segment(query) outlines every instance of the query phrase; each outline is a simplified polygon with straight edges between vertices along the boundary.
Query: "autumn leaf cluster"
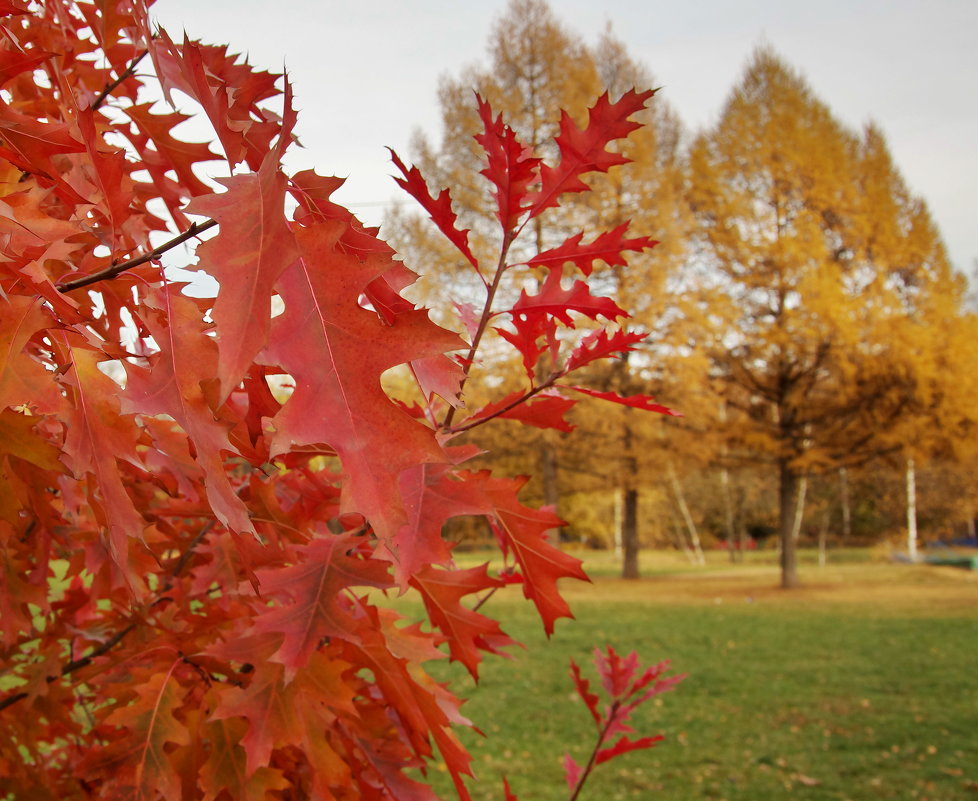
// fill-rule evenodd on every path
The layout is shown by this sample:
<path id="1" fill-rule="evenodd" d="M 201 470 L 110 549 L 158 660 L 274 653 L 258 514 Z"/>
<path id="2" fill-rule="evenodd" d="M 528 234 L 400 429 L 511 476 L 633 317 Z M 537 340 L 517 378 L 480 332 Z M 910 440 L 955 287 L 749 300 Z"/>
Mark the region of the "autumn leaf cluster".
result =
<path id="1" fill-rule="evenodd" d="M 415 277 L 378 235 L 331 198 L 342 180 L 281 168 L 298 121 L 287 77 L 255 70 L 230 50 L 154 30 L 144 5 L 57 1 L 33 6 L 12 0 L 0 5 L 0 323 L 0 796 L 20 798 L 370 798 L 431 798 L 422 775 L 436 759 L 444 763 L 464 799 L 471 760 L 455 734 L 466 722 L 456 697 L 424 670 L 430 660 L 452 658 L 476 677 L 483 654 L 501 654 L 512 642 L 498 622 L 480 610 L 487 597 L 506 584 L 519 584 L 549 632 L 570 610 L 558 591 L 560 578 L 586 579 L 580 565 L 547 537 L 561 523 L 551 510 L 529 508 L 517 497 L 525 480 L 465 468 L 477 449 L 465 443 L 465 431 L 504 416 L 538 427 L 568 428 L 564 415 L 580 393 L 635 407 L 668 412 L 645 397 L 593 391 L 570 378 L 582 366 L 629 351 L 642 337 L 620 326 L 628 314 L 612 299 L 593 294 L 588 279 L 595 259 L 616 264 L 656 243 L 621 226 L 607 232 L 580 232 L 527 262 L 511 263 L 508 251 L 530 219 L 568 194 L 588 191 L 583 177 L 625 162 L 608 144 L 630 135 L 651 91 L 600 97 L 582 126 L 564 117 L 551 163 L 538 158 L 482 100 L 484 170 L 498 201 L 499 260 L 488 266 L 471 254 L 446 192 L 433 195 L 419 172 L 395 158 L 402 180 L 484 284 L 484 303 L 460 311 L 472 324 L 466 342 L 401 295 Z M 490 325 L 517 350 L 528 372 L 525 388 L 476 409 L 463 405 L 465 382 Z M 443 524 L 464 515 L 486 519 L 507 561 L 502 573 L 455 567 Z M 185 244 L 194 248 L 195 267 L 218 283 L 217 297 L 200 298 L 166 268 L 168 258 Z M 504 272 L 543 270 L 546 279 L 507 308 L 494 295 Z M 173 106 L 185 102 L 212 127 L 213 143 L 186 143 L 174 131 L 187 117 Z M 417 388 L 413 400 L 391 397 L 380 380 L 392 367 L 409 371 Z M 426 623 L 405 619 L 381 598 L 414 593 L 426 608 Z M 582 317 L 601 324 L 571 347 L 560 334 Z M 207 178 L 205 162 L 225 177 Z"/>

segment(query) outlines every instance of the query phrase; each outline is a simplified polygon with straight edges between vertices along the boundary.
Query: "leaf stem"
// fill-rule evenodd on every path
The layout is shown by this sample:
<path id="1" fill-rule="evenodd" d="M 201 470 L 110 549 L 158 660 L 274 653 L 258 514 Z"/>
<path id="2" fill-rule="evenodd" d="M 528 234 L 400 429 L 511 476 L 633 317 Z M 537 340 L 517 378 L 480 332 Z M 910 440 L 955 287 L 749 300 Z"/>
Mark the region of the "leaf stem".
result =
<path id="1" fill-rule="evenodd" d="M 595 765 L 598 753 L 607 736 L 610 729 L 615 720 L 620 704 L 619 700 L 615 700 L 612 704 L 606 721 L 604 726 L 600 731 L 596 742 L 593 748 L 587 764 L 581 774 L 568 800 L 569 801 L 576 801 L 582 789 Z"/>
<path id="2" fill-rule="evenodd" d="M 449 433 L 455 434 L 470 430 L 500 416 L 527 401 L 542 391 L 553 386 L 556 380 L 563 376 L 563 372 L 553 373 L 543 382 L 533 387 L 516 399 L 490 414 L 473 420 L 471 419 L 460 425 L 445 429 Z"/>
<path id="3" fill-rule="evenodd" d="M 500 253 L 492 283 L 487 286 L 487 295 L 484 308 L 463 367 L 463 375 L 459 388 L 459 395 L 463 390 L 473 364 L 475 356 L 492 315 L 492 307 L 495 295 L 498 290 L 504 272 L 507 266 L 506 259 L 510 247 L 513 241 L 513 235 L 508 230 L 504 235 L 500 249 Z M 441 427 L 443 430 L 450 429 L 457 407 L 451 407 L 448 411 Z"/>

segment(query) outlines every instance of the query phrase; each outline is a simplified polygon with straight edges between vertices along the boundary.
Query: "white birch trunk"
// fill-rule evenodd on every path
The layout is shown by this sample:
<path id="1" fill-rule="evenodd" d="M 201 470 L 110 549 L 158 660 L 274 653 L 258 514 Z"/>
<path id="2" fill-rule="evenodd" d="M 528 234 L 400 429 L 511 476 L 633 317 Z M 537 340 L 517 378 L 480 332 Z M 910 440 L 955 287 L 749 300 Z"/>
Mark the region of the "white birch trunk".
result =
<path id="1" fill-rule="evenodd" d="M 907 458 L 906 466 L 907 525 L 907 543 L 908 555 L 911 561 L 916 562 L 918 558 L 916 499 L 915 463 L 913 458 Z"/>

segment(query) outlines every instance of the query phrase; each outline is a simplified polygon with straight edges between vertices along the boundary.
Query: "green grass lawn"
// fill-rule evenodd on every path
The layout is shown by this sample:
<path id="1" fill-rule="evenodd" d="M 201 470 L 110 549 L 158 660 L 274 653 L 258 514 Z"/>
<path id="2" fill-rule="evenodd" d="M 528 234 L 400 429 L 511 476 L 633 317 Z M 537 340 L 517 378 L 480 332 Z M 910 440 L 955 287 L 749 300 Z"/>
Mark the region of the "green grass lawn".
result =
<path id="1" fill-rule="evenodd" d="M 529 646 L 510 660 L 490 660 L 477 687 L 454 668 L 445 671 L 470 700 L 462 710 L 488 735 L 466 737 L 481 781 L 473 788 L 476 799 L 501 799 L 500 775 L 505 774 L 522 801 L 566 798 L 560 758 L 567 749 L 583 762 L 594 735 L 590 718 L 574 692 L 567 670 L 569 657 L 590 670 L 592 646 L 611 644 L 622 652 L 637 650 L 645 663 L 670 658 L 676 670 L 689 675 L 676 691 L 663 696 L 635 717 L 640 734 L 663 732 L 668 739 L 654 750 L 630 754 L 598 768 L 581 799 L 629 799 L 761 801 L 777 799 L 929 799 L 937 801 L 978 798 L 978 574 L 947 568 L 877 564 L 840 564 L 803 570 L 804 590 L 778 591 L 776 568 L 759 557 L 744 567 L 732 568 L 723 563 L 693 572 L 672 561 L 645 564 L 649 578 L 634 582 L 598 577 L 593 585 L 565 585 L 578 620 L 562 622 L 549 643 L 517 587 L 489 603 L 509 633 Z M 439 787 L 445 797 L 453 797 L 447 782 Z"/>

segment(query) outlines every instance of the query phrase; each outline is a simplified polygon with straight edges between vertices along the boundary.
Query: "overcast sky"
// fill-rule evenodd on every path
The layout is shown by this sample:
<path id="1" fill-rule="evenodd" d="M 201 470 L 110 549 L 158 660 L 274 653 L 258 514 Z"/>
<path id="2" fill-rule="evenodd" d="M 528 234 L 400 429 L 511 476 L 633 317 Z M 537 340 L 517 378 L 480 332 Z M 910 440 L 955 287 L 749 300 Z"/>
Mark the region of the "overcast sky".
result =
<path id="1" fill-rule="evenodd" d="M 925 198 L 943 234 L 955 266 L 971 274 L 978 254 L 978 0 L 658 0 L 550 0 L 551 8 L 568 29 L 593 43 L 609 21 L 634 58 L 646 64 L 687 127 L 693 130 L 712 123 L 756 44 L 767 43 L 806 77 L 817 95 L 851 128 L 872 120 L 881 126 L 911 190 Z M 440 75 L 457 75 L 464 66 L 484 60 L 489 29 L 506 8 L 506 0 L 278 0 L 158 0 L 152 14 L 175 39 L 183 33 L 248 54 L 252 64 L 277 71 L 287 67 L 294 85 L 300 117 L 297 131 L 306 150 L 287 162 L 292 169 L 315 166 L 320 173 L 348 177 L 347 185 L 336 195 L 366 221 L 379 224 L 384 203 L 399 198 L 385 146 L 391 146 L 408 159 L 410 134 L 418 127 L 434 138 L 440 135 L 436 91 Z"/>

